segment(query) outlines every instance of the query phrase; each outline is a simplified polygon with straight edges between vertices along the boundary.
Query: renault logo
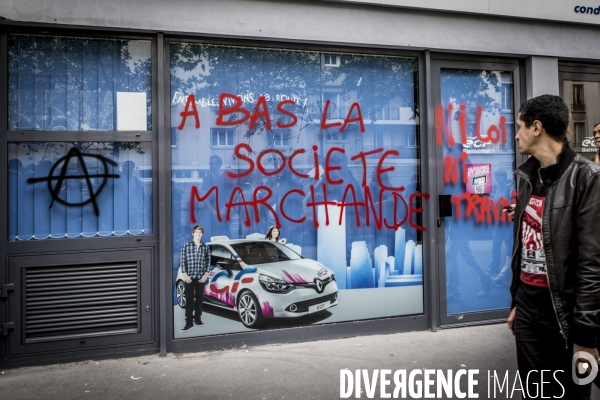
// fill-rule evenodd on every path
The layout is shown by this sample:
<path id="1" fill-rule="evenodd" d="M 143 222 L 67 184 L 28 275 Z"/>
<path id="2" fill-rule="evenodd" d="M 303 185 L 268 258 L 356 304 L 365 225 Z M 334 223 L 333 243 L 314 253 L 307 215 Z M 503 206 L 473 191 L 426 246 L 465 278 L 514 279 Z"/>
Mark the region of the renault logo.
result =
<path id="1" fill-rule="evenodd" d="M 317 290 L 319 293 L 323 291 L 323 282 L 320 280 L 315 278 L 315 283 L 317 287 Z"/>

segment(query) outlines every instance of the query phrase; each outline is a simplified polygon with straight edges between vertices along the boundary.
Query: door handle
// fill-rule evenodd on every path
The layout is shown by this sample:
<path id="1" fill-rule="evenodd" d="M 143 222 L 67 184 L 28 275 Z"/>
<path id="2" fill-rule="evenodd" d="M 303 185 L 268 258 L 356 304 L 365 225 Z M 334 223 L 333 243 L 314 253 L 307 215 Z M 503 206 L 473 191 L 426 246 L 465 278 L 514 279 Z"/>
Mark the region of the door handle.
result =
<path id="1" fill-rule="evenodd" d="M 453 215 L 452 210 L 451 195 L 439 195 L 438 198 L 439 212 L 439 216 L 440 218 L 445 217 L 450 217 Z"/>

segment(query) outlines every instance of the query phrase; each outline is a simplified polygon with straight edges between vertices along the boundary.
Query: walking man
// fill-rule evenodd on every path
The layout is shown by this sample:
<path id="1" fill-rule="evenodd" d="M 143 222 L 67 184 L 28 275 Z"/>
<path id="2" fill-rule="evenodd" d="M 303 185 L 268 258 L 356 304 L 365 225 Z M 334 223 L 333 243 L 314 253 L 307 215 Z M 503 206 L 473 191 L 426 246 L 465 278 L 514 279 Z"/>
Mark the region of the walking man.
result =
<path id="1" fill-rule="evenodd" d="M 201 321 L 204 286 L 209 274 L 209 270 L 211 255 L 210 247 L 201 241 L 204 231 L 203 226 L 194 226 L 192 230 L 193 240 L 185 243 L 182 247 L 181 251 L 180 262 L 181 271 L 185 281 L 185 296 L 186 300 L 185 311 L 185 316 L 186 322 L 185 327 L 180 331 L 185 332 L 191 329 L 196 325 L 202 326 L 205 324 Z"/>
<path id="2" fill-rule="evenodd" d="M 577 385 L 572 378 L 572 361 L 574 353 L 585 352 L 589 361 L 599 359 L 596 337 L 600 330 L 600 244 L 597 221 L 600 211 L 600 167 L 575 153 L 566 141 L 569 112 L 563 100 L 559 96 L 543 95 L 529 100 L 521 105 L 517 122 L 518 131 L 515 137 L 520 153 L 532 156 L 515 171 L 518 181 L 518 194 L 515 212 L 510 214 L 515 218 L 514 231 L 515 237 L 511 267 L 513 274 L 511 289 L 512 302 L 508 325 L 515 334 L 519 374 L 523 382 L 524 398 L 547 396 L 566 399 L 590 399 L 590 385 Z M 591 371 L 589 362 L 578 357 L 583 362 L 579 365 Z"/>

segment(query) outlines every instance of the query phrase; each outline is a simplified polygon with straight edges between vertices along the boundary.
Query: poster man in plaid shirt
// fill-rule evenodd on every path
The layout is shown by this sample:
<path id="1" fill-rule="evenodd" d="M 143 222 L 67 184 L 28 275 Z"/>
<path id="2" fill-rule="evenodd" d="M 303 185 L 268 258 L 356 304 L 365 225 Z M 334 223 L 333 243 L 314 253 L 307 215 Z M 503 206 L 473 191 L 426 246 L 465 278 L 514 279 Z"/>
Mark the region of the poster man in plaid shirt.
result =
<path id="1" fill-rule="evenodd" d="M 185 332 L 193 328 L 195 325 L 202 326 L 205 324 L 201 321 L 204 286 L 209 274 L 209 269 L 211 257 L 211 249 L 202 240 L 204 229 L 200 226 L 194 226 L 192 230 L 193 240 L 185 243 L 181 249 L 180 264 L 185 283 L 185 296 L 186 300 L 185 309 L 185 314 L 186 322 L 185 327 L 180 331 Z"/>

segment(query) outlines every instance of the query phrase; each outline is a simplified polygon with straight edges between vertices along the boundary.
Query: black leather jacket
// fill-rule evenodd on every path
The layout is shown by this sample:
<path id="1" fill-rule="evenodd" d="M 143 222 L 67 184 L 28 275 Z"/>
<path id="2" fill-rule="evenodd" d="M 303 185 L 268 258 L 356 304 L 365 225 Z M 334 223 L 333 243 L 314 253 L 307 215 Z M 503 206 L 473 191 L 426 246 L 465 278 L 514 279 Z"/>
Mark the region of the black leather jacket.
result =
<path id="1" fill-rule="evenodd" d="M 566 341 L 587 347 L 596 347 L 596 336 L 600 331 L 600 166 L 593 163 L 577 154 L 565 143 L 561 152 L 557 158 L 557 164 L 542 168 L 538 160 L 532 156 L 514 172 L 518 179 L 518 191 L 514 228 L 515 239 L 511 264 L 513 275 L 511 287 L 512 309 L 515 305 L 515 295 L 520 284 L 521 244 L 521 217 L 530 199 L 532 191 L 532 179 L 541 179 L 546 189 L 542 223 L 543 244 L 545 253 L 547 274 L 551 296 L 562 335 Z"/>

